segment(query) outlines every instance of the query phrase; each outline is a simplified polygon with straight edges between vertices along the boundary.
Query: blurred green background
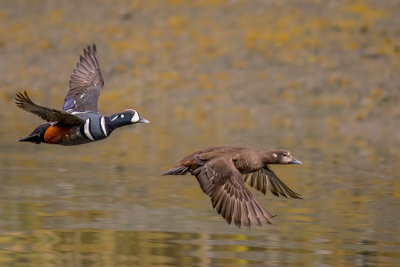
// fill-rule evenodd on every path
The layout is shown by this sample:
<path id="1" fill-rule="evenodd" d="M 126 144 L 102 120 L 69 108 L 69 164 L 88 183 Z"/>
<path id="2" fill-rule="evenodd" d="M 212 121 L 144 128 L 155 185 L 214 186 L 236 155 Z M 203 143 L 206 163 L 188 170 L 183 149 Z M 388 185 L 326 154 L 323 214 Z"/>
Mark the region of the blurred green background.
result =
<path id="1" fill-rule="evenodd" d="M 13 1 L 0 1 L 0 180 L 0 266 L 252 266 L 400 266 L 400 167 L 400 1 L 317 0 L 249 1 L 232 0 L 194 1 L 167 0 L 151 1 Z M 159 174 L 196 149 L 228 144 L 250 146 L 261 149 L 288 148 L 304 165 L 272 168 L 285 183 L 303 196 L 304 200 L 288 200 L 252 191 L 265 208 L 278 216 L 271 225 L 249 230 L 230 226 L 216 213 L 192 176 L 163 177 Z M 61 109 L 71 73 L 84 46 L 96 43 L 105 85 L 99 101 L 99 112 L 109 115 L 125 108 L 133 108 L 152 123 L 121 128 L 104 141 L 73 147 L 19 143 L 14 140 L 29 134 L 42 120 L 16 107 L 12 100 L 18 91 L 27 89 L 35 103 Z"/>

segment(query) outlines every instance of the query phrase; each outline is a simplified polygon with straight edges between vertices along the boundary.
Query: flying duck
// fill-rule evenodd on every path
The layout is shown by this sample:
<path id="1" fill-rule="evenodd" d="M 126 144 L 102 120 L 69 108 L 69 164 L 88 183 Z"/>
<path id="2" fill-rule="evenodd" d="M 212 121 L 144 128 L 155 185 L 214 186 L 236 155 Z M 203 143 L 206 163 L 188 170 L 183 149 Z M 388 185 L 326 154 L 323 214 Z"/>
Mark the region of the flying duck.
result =
<path id="1" fill-rule="evenodd" d="M 265 151 L 258 150 L 248 147 L 226 146 L 220 146 L 197 151 L 185 157 L 174 167 L 166 171 L 161 175 L 184 175 L 188 172 L 196 177 L 203 192 L 211 198 L 212 205 L 230 225 L 232 221 L 238 228 L 242 225 L 249 227 L 253 224 L 260 226 L 264 223 L 270 223 L 270 219 L 275 217 L 264 209 L 245 186 L 245 182 L 264 194 L 266 194 L 268 188 L 274 195 L 295 198 L 302 198 L 299 194 L 295 192 L 283 183 L 269 167 L 270 165 L 277 164 L 285 165 L 290 164 L 302 164 L 299 160 L 295 159 L 288 150 L 280 149 Z"/>
<path id="2" fill-rule="evenodd" d="M 101 140 L 108 137 L 115 129 L 126 125 L 140 123 L 149 123 L 149 121 L 141 117 L 137 111 L 133 109 L 126 109 L 109 116 L 104 116 L 98 113 L 97 104 L 101 89 L 104 84 L 97 56 L 96 46 L 94 45 L 83 50 L 84 54 L 80 59 L 69 80 L 69 90 L 64 100 L 63 110 L 52 109 L 37 105 L 31 100 L 26 91 L 17 94 L 15 100 L 17 106 L 40 117 L 48 122 L 39 126 L 29 135 L 18 140 L 22 142 L 30 142 L 38 144 L 42 143 L 65 145 L 78 145 Z"/>

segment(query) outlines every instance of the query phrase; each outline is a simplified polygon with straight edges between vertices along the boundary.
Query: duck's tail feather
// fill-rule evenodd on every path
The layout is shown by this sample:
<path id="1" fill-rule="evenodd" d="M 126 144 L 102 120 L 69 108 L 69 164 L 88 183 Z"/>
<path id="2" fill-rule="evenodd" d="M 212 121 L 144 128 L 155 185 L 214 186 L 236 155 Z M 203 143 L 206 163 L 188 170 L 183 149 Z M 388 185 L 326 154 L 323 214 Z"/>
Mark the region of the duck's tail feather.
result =
<path id="1" fill-rule="evenodd" d="M 42 138 L 40 134 L 34 134 L 32 135 L 28 135 L 30 136 L 23 137 L 17 140 L 17 141 L 24 142 L 31 142 L 36 144 L 40 144 L 42 142 Z"/>
<path id="2" fill-rule="evenodd" d="M 168 170 L 161 174 L 164 176 L 167 175 L 184 175 L 188 172 L 190 168 L 186 166 L 178 166 L 173 168 L 172 168 Z"/>
<path id="3" fill-rule="evenodd" d="M 25 137 L 20 138 L 18 141 L 23 142 L 29 142 L 37 144 L 39 144 L 42 142 L 44 142 L 44 134 L 46 131 L 51 125 L 50 123 L 46 123 L 39 126 L 35 129 L 34 129 L 32 133 Z"/>

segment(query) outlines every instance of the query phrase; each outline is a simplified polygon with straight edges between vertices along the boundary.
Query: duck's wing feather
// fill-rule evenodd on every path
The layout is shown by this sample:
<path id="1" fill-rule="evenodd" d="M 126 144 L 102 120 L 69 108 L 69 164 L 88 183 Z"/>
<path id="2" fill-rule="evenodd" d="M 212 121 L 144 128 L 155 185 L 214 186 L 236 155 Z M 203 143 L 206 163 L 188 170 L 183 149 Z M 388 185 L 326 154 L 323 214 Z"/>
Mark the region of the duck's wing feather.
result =
<path id="1" fill-rule="evenodd" d="M 210 197 L 213 206 L 229 224 L 233 221 L 235 225 L 239 227 L 243 225 L 249 228 L 251 224 L 260 225 L 263 223 L 270 223 L 269 218 L 270 220 L 273 216 L 262 207 L 245 186 L 244 182 L 240 173 L 235 167 L 231 158 L 214 158 L 191 172 L 197 179 L 204 193 Z"/>
<path id="2" fill-rule="evenodd" d="M 71 114 L 66 112 L 44 107 L 37 105 L 31 100 L 26 91 L 23 93 L 19 92 L 16 96 L 15 101 L 16 105 L 21 108 L 38 116 L 44 120 L 48 122 L 52 122 L 57 123 L 71 125 L 81 125 L 85 123 L 85 121 Z"/>
<path id="3" fill-rule="evenodd" d="M 75 68 L 69 82 L 69 89 L 64 102 L 63 110 L 67 112 L 98 112 L 97 105 L 98 99 L 102 88 L 104 84 L 97 56 L 96 45 L 88 46 L 84 51 L 84 56 L 80 56 L 80 59 Z"/>
<path id="4" fill-rule="evenodd" d="M 281 181 L 272 170 L 266 167 L 258 171 L 247 174 L 243 176 L 244 179 L 248 184 L 264 194 L 266 194 L 268 188 L 275 196 L 283 196 L 287 198 L 289 197 L 294 198 L 300 198 L 301 200 L 301 195 L 297 193 L 292 190 Z"/>

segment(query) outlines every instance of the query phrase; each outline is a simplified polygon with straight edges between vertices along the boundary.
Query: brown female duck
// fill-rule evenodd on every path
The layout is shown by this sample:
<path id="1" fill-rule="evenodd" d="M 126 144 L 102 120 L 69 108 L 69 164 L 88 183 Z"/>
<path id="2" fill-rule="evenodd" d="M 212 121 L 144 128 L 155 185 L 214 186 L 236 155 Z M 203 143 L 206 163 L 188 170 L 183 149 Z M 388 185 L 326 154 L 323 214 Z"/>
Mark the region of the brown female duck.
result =
<path id="1" fill-rule="evenodd" d="M 301 198 L 300 195 L 293 191 L 282 182 L 269 167 L 270 164 L 301 164 L 301 162 L 294 158 L 288 150 L 281 149 L 266 151 L 262 151 L 246 147 L 227 146 L 223 146 L 197 151 L 187 156 L 180 161 L 177 166 L 163 173 L 162 175 L 183 175 L 189 172 L 196 177 L 204 193 L 208 195 L 211 199 L 213 207 L 224 217 L 229 224 L 233 221 L 235 225 L 239 227 L 243 225 L 249 228 L 251 224 L 260 225 L 263 223 L 270 223 L 270 219 L 275 217 L 264 209 L 245 186 L 244 182 L 265 194 L 268 188 L 274 195 L 295 198 Z"/>

